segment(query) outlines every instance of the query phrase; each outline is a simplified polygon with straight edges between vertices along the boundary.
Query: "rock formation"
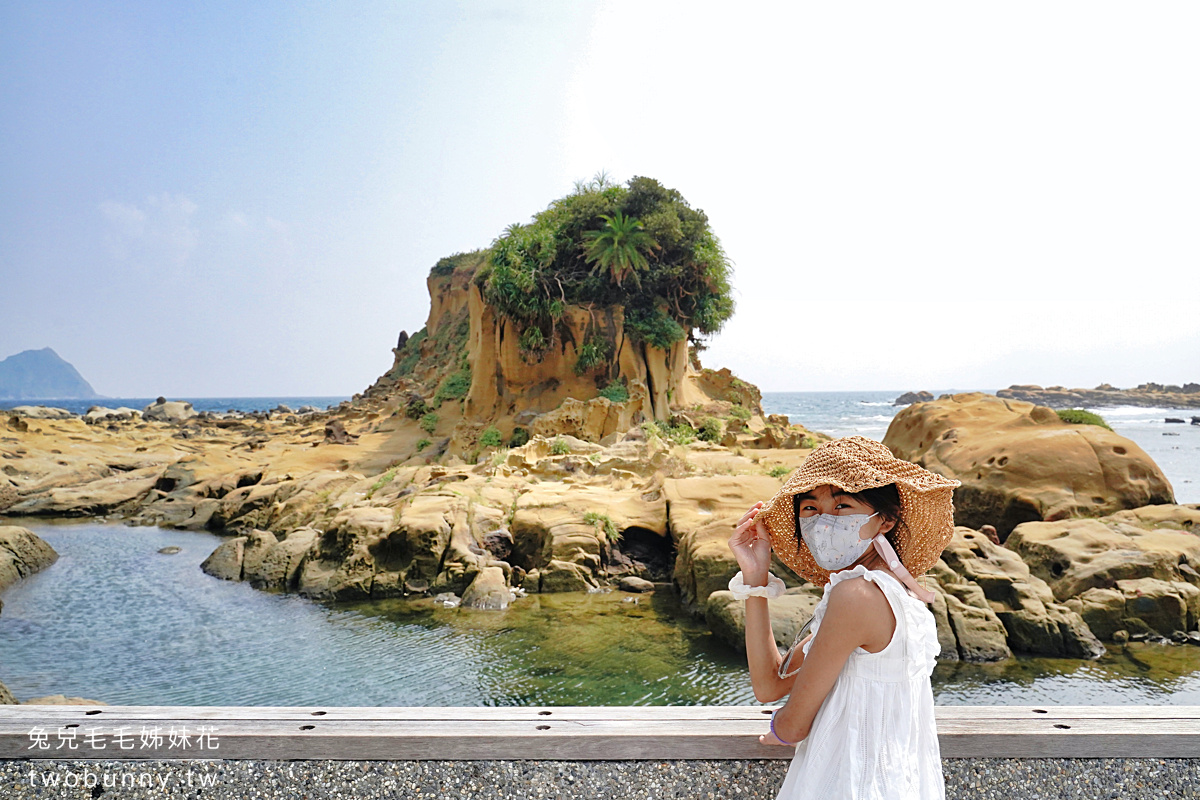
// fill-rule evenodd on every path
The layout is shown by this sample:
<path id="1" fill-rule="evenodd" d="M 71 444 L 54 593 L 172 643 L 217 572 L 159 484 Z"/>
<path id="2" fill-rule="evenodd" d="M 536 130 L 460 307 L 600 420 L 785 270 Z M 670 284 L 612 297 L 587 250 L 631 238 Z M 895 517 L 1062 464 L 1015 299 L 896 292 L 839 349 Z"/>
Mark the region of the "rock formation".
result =
<path id="1" fill-rule="evenodd" d="M 0 592 L 18 581 L 51 565 L 57 560 L 58 555 L 47 543 L 26 528 L 11 526 L 0 526 Z"/>
<path id="2" fill-rule="evenodd" d="M 1097 425 L 1065 424 L 1052 409 L 980 393 L 945 396 L 932 402 L 914 404 L 895 415 L 883 440 L 898 457 L 913 461 L 930 470 L 962 482 L 954 497 L 956 523 L 974 528 L 987 524 L 995 526 L 1002 540 L 1020 522 L 1064 519 L 1075 516 L 1095 516 L 1145 505 L 1174 502 L 1172 489 L 1161 470 L 1136 443 Z"/>
<path id="3" fill-rule="evenodd" d="M 1116 406 L 1128 406 L 1178 408 L 1200 408 L 1200 383 L 1189 383 L 1182 386 L 1147 383 L 1132 389 L 1118 389 L 1108 384 L 1103 384 L 1093 389 L 1068 389 L 1061 386 L 1043 387 L 1036 385 L 1014 385 L 996 392 L 999 397 L 1026 401 L 1053 408 L 1092 408 Z"/>
<path id="4" fill-rule="evenodd" d="M 1032 573 L 1046 582 L 1058 601 L 1078 613 L 1100 639 L 1113 640 L 1119 631 L 1129 636 L 1171 636 L 1197 630 L 1200 619 L 1200 539 L 1194 531 L 1200 530 L 1200 506 L 1158 505 L 1124 511 L 1098 518 L 1026 523 L 1015 528 L 1006 544 L 1027 562 Z"/>

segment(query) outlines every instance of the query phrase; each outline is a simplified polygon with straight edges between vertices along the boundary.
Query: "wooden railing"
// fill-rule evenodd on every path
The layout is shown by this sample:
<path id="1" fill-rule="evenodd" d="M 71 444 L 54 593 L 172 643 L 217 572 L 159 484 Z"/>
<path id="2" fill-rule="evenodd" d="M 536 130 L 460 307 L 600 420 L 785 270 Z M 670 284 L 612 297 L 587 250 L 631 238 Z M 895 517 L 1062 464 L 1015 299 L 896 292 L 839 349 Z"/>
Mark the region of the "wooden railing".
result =
<path id="1" fill-rule="evenodd" d="M 760 745 L 756 737 L 767 730 L 770 707 L 421 707 L 250 707 L 42 706 L 0 706 L 0 759 L 309 759 L 332 760 L 634 760 L 791 758 L 792 749 Z M 942 757 L 1067 758 L 1200 758 L 1200 707 L 1001 707 L 947 706 L 936 709 Z"/>

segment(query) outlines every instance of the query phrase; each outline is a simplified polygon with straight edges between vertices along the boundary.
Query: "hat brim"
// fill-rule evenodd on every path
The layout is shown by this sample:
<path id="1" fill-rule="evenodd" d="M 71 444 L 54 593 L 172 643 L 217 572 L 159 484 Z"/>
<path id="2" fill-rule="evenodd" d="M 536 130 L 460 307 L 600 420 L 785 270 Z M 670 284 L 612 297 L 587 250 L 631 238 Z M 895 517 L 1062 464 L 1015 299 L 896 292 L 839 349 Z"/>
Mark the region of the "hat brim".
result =
<path id="1" fill-rule="evenodd" d="M 898 526 L 893 537 L 897 553 L 905 567 L 914 577 L 923 574 L 935 564 L 953 536 L 953 491 L 960 483 L 924 469 L 916 464 L 898 459 L 882 444 L 864 437 L 852 436 L 827 442 L 813 452 L 757 515 L 769 532 L 773 550 L 782 562 L 803 578 L 816 585 L 827 584 L 831 573 L 817 564 L 808 547 L 796 530 L 792 498 L 822 485 L 832 485 L 851 494 L 896 483 L 900 500 L 902 525 Z"/>

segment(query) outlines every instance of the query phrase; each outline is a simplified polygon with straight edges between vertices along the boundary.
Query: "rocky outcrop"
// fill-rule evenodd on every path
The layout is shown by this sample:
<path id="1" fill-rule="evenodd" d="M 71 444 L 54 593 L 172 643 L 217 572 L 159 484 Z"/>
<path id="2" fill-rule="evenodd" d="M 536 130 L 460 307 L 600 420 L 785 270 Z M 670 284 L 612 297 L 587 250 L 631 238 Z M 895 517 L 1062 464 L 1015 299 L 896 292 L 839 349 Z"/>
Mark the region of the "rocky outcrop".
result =
<path id="1" fill-rule="evenodd" d="M 770 499 L 779 489 L 783 481 L 777 477 L 744 475 L 685 478 L 666 481 L 664 489 L 669 505 L 669 527 L 677 539 L 677 556 L 674 577 L 685 602 L 702 609 L 713 592 L 724 590 L 739 568 L 727 545 L 735 523 L 756 501 Z M 775 573 L 797 582 L 789 570 L 776 568 Z"/>
<path id="2" fill-rule="evenodd" d="M 797 633 L 812 616 L 823 594 L 823 589 L 811 586 L 791 588 L 780 596 L 771 600 L 768 606 L 773 632 L 777 646 L 784 650 L 791 646 Z M 704 604 L 704 619 L 717 638 L 739 651 L 745 652 L 745 601 L 737 600 L 729 590 L 721 589 L 710 594 Z"/>
<path id="3" fill-rule="evenodd" d="M 59 555 L 44 541 L 26 528 L 11 526 L 0 526 L 0 591 L 33 574 L 53 564 Z"/>
<path id="4" fill-rule="evenodd" d="M 113 472 L 105 469 L 106 476 L 72 485 L 49 488 L 45 491 L 31 492 L 32 496 L 15 503 L 4 512 L 12 516 L 46 516 L 63 517 L 100 516 L 132 510 L 151 494 L 162 475 L 164 470 L 156 465 L 145 468 Z"/>
<path id="5" fill-rule="evenodd" d="M 920 391 L 918 392 L 907 392 L 897 397 L 893 403 L 896 406 L 905 406 L 920 402 L 929 402 L 934 400 L 934 396 L 929 391 Z"/>
<path id="6" fill-rule="evenodd" d="M 1052 409 L 980 393 L 945 396 L 933 402 L 915 404 L 896 414 L 883 440 L 898 457 L 913 461 L 937 473 L 963 482 L 954 495 L 956 523 L 976 529 L 985 524 L 994 525 L 1002 540 L 1016 525 L 1027 521 L 1064 519 L 1077 516 L 1095 516 L 1144 505 L 1173 502 L 1172 488 L 1159 468 L 1136 443 L 1100 426 L 1065 424 Z"/>
<path id="7" fill-rule="evenodd" d="M 1200 538 L 1193 532 L 1200 523 L 1200 509 L 1194 506 L 1161 505 L 1129 510 L 1099 518 L 1026 523 L 1014 530 L 1007 543 L 1028 565 L 1033 574 L 1045 580 L 1059 602 L 1078 613 L 1096 635 L 1110 641 L 1118 631 L 1166 636 L 1196 630 L 1200 583 Z"/>
<path id="8" fill-rule="evenodd" d="M 999 397 L 1024 401 L 1054 408 L 1093 408 L 1117 406 L 1132 406 L 1166 408 L 1200 408 L 1200 383 L 1189 383 L 1181 386 L 1147 383 L 1131 389 L 1119 389 L 1105 383 L 1093 389 L 1070 389 L 1060 386 L 1043 387 L 1036 385 L 1014 385 L 996 392 Z"/>
<path id="9" fill-rule="evenodd" d="M 15 705 L 19 703 L 3 683 L 0 683 L 0 705 Z"/>
<path id="10" fill-rule="evenodd" d="M 72 413 L 65 409 L 55 407 L 22 405 L 14 407 L 6 413 L 29 419 L 70 419 L 74 417 Z"/>
<path id="11" fill-rule="evenodd" d="M 1008 646 L 1013 652 L 1054 657 L 1095 658 L 1103 654 L 1104 649 L 1077 611 L 1060 604 L 1045 581 L 1034 575 L 1018 554 L 989 540 L 987 535 L 960 526 L 942 556 L 942 561 L 956 577 L 951 579 L 942 571 L 944 592 L 964 601 L 981 596 L 1003 626 Z M 960 652 L 969 649 L 960 645 Z"/>
<path id="12" fill-rule="evenodd" d="M 198 415 L 191 403 L 180 401 L 168 401 L 160 397 L 156 402 L 145 407 L 142 412 L 142 418 L 159 422 L 176 423 L 183 422 Z"/>

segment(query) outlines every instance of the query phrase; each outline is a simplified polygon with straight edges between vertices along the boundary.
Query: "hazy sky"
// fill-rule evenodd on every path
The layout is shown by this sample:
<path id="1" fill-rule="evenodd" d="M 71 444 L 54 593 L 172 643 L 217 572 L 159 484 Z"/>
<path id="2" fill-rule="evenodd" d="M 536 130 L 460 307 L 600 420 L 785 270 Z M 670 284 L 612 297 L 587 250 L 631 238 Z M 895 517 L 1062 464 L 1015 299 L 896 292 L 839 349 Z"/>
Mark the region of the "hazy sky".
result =
<path id="1" fill-rule="evenodd" d="M 424 276 L 440 256 L 480 247 L 603 168 L 621 182 L 637 174 L 655 177 L 705 210 L 735 265 L 738 311 L 704 356 L 708 366 L 727 366 L 767 390 L 999 388 L 1014 383 L 1091 385 L 1200 381 L 1200 47 L 1200 6 L 1193 2 L 825 3 L 481 2 L 27 3 L 0 4 L 0 356 L 50 345 L 101 392 L 113 396 L 341 395 L 360 391 L 389 367 L 397 333 L 421 328 L 429 308 Z"/>

